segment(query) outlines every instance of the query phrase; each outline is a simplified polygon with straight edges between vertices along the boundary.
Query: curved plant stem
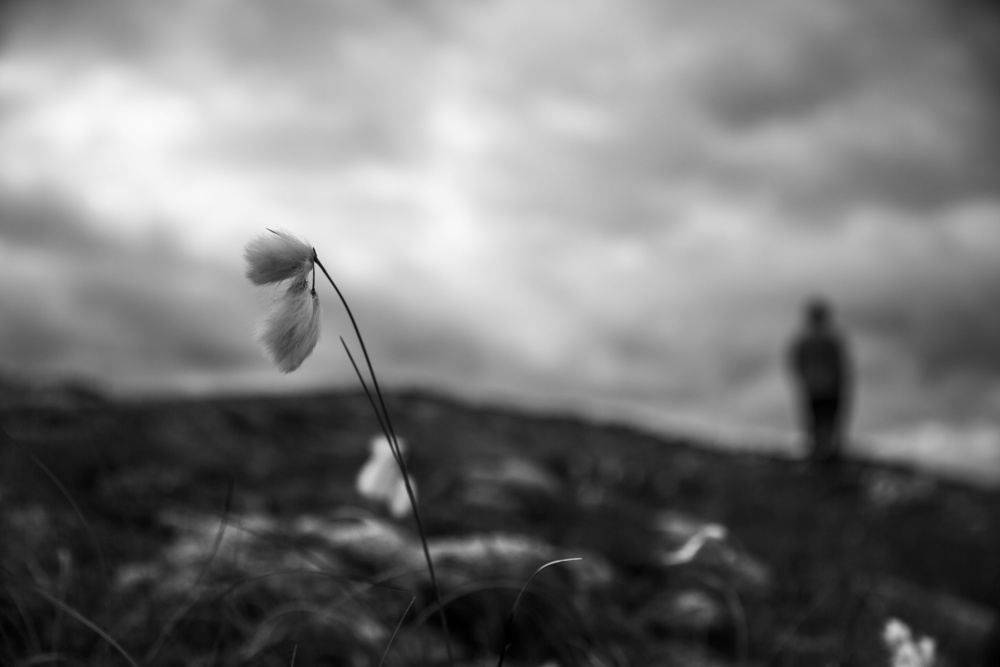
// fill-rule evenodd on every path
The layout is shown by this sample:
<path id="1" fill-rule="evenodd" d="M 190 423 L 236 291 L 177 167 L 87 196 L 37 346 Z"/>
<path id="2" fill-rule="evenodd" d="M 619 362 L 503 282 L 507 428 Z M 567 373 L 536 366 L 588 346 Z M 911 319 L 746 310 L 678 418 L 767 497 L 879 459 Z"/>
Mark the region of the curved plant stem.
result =
<path id="1" fill-rule="evenodd" d="M 523 595 L 534 578 L 542 571 L 550 566 L 563 563 L 583 560 L 579 556 L 573 558 L 561 559 L 552 561 L 544 564 L 537 569 L 527 580 L 521 588 L 512 607 L 510 615 L 508 619 L 504 634 L 504 641 L 500 651 L 497 667 L 502 667 L 508 650 L 510 645 L 510 639 L 513 627 L 513 623 L 518 605 Z"/>
<path id="2" fill-rule="evenodd" d="M 380 661 L 378 667 L 382 667 L 388 654 L 394 640 L 399 632 L 405 618 L 415 602 L 416 598 L 415 597 L 410 599 L 410 602 L 400 618 L 386 646 Z"/>
<path id="3" fill-rule="evenodd" d="M 44 462 L 8 434 L 4 429 L 0 428 L 0 444 L 12 446 L 29 458 L 50 480 L 68 502 L 82 525 L 97 555 L 101 575 L 106 587 L 110 587 L 110 581 L 109 570 L 100 543 L 97 539 L 95 532 L 72 495 L 55 474 Z"/>
<path id="4" fill-rule="evenodd" d="M 224 535 L 228 527 L 232 506 L 234 483 L 231 477 L 228 482 L 224 509 L 214 541 L 208 557 L 190 591 L 188 599 L 176 609 L 173 614 L 163 626 L 155 642 L 147 652 L 143 660 L 146 665 L 152 663 L 171 633 L 184 616 L 197 604 L 202 589 L 202 585 L 220 549 Z"/>
<path id="5" fill-rule="evenodd" d="M 59 609 L 87 627 L 103 639 L 112 647 L 133 667 L 141 667 L 131 656 L 118 642 L 105 631 L 77 610 L 51 595 L 45 591 L 33 585 L 27 585 L 26 588 L 43 598 L 55 607 Z"/>
<path id="6" fill-rule="evenodd" d="M 356 320 L 343 294 L 319 259 L 314 249 L 313 254 L 314 265 L 319 267 L 332 286 L 347 313 L 359 343 L 374 391 L 374 398 L 358 366 L 344 342 L 344 347 L 377 417 L 380 425 L 387 439 L 403 478 L 404 484 L 413 512 L 436 601 L 439 607 L 439 613 L 444 634 L 449 666 L 454 667 L 454 662 L 447 619 L 441 600 L 441 595 L 425 532 L 405 461 L 401 454 L 395 432 L 368 352 Z"/>

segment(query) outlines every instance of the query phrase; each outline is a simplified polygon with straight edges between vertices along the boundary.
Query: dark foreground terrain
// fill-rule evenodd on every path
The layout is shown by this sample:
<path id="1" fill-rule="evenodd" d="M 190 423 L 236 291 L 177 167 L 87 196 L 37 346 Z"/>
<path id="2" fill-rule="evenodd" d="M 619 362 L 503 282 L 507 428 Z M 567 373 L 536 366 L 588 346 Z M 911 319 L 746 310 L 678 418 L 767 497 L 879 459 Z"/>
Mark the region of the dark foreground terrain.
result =
<path id="1" fill-rule="evenodd" d="M 759 455 L 726 453 L 617 426 L 468 405 L 426 394 L 408 393 L 388 397 L 395 430 L 411 444 L 410 462 L 446 608 L 456 664 L 496 664 L 506 637 L 509 665 L 889 665 L 881 635 L 890 617 L 935 640 L 940 665 L 990 665 L 984 654 L 1000 600 L 1000 496 L 899 468 L 850 461 L 831 471 L 811 471 L 798 462 Z M 354 490 L 378 424 L 363 394 L 341 393 L 297 397 L 115 403 L 84 391 L 28 391 L 8 386 L 0 400 L 0 506 L 0 665 L 379 665 L 447 665 L 445 641 L 412 517 L 398 522 Z M 504 632 L 515 597 L 533 572 L 548 561 L 575 557 L 539 572 L 525 592 L 509 632 Z"/>

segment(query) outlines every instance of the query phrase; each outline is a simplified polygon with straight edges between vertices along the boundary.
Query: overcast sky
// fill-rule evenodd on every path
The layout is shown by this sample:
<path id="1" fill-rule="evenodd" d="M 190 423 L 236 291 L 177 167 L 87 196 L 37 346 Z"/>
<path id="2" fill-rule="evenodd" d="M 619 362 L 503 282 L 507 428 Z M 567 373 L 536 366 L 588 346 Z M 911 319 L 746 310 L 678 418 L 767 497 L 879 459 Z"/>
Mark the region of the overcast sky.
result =
<path id="1" fill-rule="evenodd" d="M 384 384 L 430 386 L 488 398 L 708 432 L 731 441 L 782 441 L 794 424 L 782 357 L 805 297 L 824 293 L 835 303 L 858 365 L 857 449 L 869 455 L 916 458 L 950 470 L 1000 479 L 1000 24 L 973 2 L 937 0 L 453 0 L 449 1 L 193 0 L 170 2 L 30 0 L 6 5 L 0 67 L 0 369 L 29 377 L 83 376 L 113 391 L 282 391 L 353 383 L 353 373 L 336 337 L 351 332 L 331 290 L 319 289 L 325 310 L 323 337 L 313 357 L 288 377 L 270 367 L 251 339 L 263 298 L 243 277 L 242 247 L 268 226 L 292 231 L 310 240 L 353 304 Z"/>

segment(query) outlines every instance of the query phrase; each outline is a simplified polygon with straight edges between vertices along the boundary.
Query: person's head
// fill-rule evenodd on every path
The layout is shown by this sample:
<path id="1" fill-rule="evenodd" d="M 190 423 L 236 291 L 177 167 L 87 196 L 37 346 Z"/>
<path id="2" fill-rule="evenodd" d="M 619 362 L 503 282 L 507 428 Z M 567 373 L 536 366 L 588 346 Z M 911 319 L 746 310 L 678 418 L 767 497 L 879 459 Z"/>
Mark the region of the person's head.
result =
<path id="1" fill-rule="evenodd" d="M 810 299 L 806 304 L 805 309 L 805 318 L 808 325 L 812 328 L 824 328 L 828 326 L 832 319 L 832 309 L 827 301 L 818 297 Z"/>

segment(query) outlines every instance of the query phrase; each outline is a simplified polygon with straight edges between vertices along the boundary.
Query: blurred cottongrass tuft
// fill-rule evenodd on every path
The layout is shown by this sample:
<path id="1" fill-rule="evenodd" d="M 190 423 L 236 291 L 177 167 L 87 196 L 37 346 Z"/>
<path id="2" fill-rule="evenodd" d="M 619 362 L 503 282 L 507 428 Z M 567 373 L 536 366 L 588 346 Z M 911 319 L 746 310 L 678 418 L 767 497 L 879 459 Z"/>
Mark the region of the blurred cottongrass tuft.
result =
<path id="1" fill-rule="evenodd" d="M 251 240 L 245 247 L 244 256 L 247 262 L 246 276 L 256 285 L 263 285 L 290 282 L 286 290 L 275 297 L 273 304 L 258 326 L 255 338 L 275 366 L 285 373 L 295 371 L 311 353 L 318 341 L 320 330 L 320 306 L 314 285 L 316 251 L 308 244 L 289 233 L 272 231 L 270 235 L 261 235 Z"/>
<path id="2" fill-rule="evenodd" d="M 370 447 L 370 456 L 360 471 L 356 481 L 356 489 L 362 496 L 386 506 L 393 518 L 400 520 L 410 514 L 411 509 L 404 481 L 390 443 L 384 436 L 378 436 L 372 440 Z M 397 438 L 399 456 L 405 456 L 407 446 L 403 439 Z M 411 478 L 410 483 L 412 491 L 416 495 L 416 482 Z"/>
<path id="3" fill-rule="evenodd" d="M 891 660 L 890 667 L 933 667 L 935 663 L 935 657 L 936 645 L 934 639 L 927 637 L 916 637 L 905 623 L 894 618 L 887 622 L 883 632 L 883 639 L 889 651 Z"/>

